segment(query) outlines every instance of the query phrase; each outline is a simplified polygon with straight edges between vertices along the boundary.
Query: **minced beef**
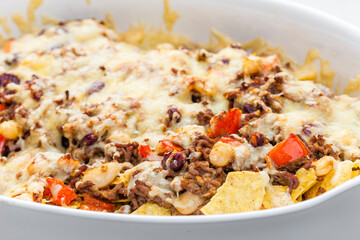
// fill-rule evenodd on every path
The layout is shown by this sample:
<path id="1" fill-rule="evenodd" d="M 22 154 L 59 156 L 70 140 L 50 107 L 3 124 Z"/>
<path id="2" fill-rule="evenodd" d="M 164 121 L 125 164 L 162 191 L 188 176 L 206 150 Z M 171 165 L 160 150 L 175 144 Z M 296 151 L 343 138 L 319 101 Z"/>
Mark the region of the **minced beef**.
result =
<path id="1" fill-rule="evenodd" d="M 313 136 L 308 142 L 308 144 L 309 148 L 312 153 L 312 158 L 315 159 L 319 159 L 325 156 L 331 156 L 338 160 L 341 159 L 341 155 L 333 150 L 332 146 L 331 145 L 326 143 L 325 140 L 322 135 L 315 135 L 317 136 Z"/>
<path id="2" fill-rule="evenodd" d="M 311 166 L 312 160 L 312 159 L 308 157 L 304 157 L 298 160 L 287 164 L 278 168 L 279 171 L 284 171 L 289 172 L 293 174 L 294 174 L 302 167 L 306 168 L 307 169 Z"/>
<path id="3" fill-rule="evenodd" d="M 225 182 L 226 175 L 222 168 L 211 168 L 209 162 L 205 161 L 198 161 L 196 162 L 190 163 L 188 167 L 189 171 L 184 176 L 184 178 L 181 183 L 181 186 L 185 189 L 194 194 L 209 198 L 213 196 L 216 192 L 219 187 Z"/>
<path id="4" fill-rule="evenodd" d="M 206 110 L 198 112 L 196 116 L 199 123 L 201 125 L 205 126 L 209 124 L 211 119 L 214 115 L 212 111 L 210 109 L 206 109 Z"/>
<path id="5" fill-rule="evenodd" d="M 150 197 L 149 193 L 151 188 L 142 181 L 138 180 L 135 181 L 135 185 L 132 189 L 131 187 L 128 197 L 131 201 L 134 210 L 141 206 L 141 205 L 146 203 L 148 202 L 152 202 L 156 203 L 160 206 L 164 207 L 165 208 L 171 208 L 172 205 L 164 200 L 166 197 L 164 199 L 159 196 Z M 168 197 L 172 197 L 170 195 L 170 193 Z"/>
<path id="6" fill-rule="evenodd" d="M 103 198 L 111 202 L 118 201 L 118 200 L 126 198 L 127 194 L 127 188 L 124 183 L 119 183 L 121 184 L 118 184 L 114 187 L 111 189 L 109 188 L 101 191 L 102 198 Z"/>
<path id="7" fill-rule="evenodd" d="M 277 185 L 288 186 L 290 190 L 297 188 L 299 184 L 299 182 L 296 176 L 290 173 L 285 171 L 282 171 L 275 174 L 270 175 L 270 180 L 273 185 Z"/>
<path id="8" fill-rule="evenodd" d="M 79 181 L 84 172 L 88 169 L 88 167 L 87 165 L 83 165 L 78 168 L 80 169 L 78 169 L 66 179 L 65 184 L 71 185 L 70 186 L 70 187 L 75 188 L 75 185 L 77 181 Z"/>
<path id="9" fill-rule="evenodd" d="M 40 100 L 44 93 L 44 90 L 40 83 L 39 85 L 38 79 L 40 79 L 37 76 L 33 75 L 32 80 L 30 80 L 25 82 L 25 87 L 27 91 L 28 89 L 31 93 L 32 98 L 36 101 L 40 101 Z"/>
<path id="10" fill-rule="evenodd" d="M 208 161 L 209 159 L 209 155 L 214 144 L 215 144 L 215 140 L 210 138 L 209 137 L 204 135 L 201 135 L 197 137 L 196 138 L 188 148 L 183 151 L 184 154 L 188 157 L 189 157 L 190 162 L 200 161 L 203 160 Z"/>
<path id="11" fill-rule="evenodd" d="M 282 92 L 283 90 L 283 77 L 280 75 L 278 75 L 273 78 L 268 78 L 268 79 L 265 85 L 265 89 L 271 93 L 272 94 L 278 94 Z"/>
<path id="12" fill-rule="evenodd" d="M 121 163 L 124 162 L 129 162 L 134 165 L 137 165 L 141 160 L 141 156 L 138 149 L 139 145 L 137 142 L 127 143 L 128 144 L 120 143 L 114 143 L 112 142 L 105 145 L 105 157 L 107 161 L 110 161 L 115 160 Z"/>
<path id="13" fill-rule="evenodd" d="M 101 197 L 101 194 L 99 190 L 95 185 L 95 184 L 90 181 L 86 181 L 77 185 L 76 190 L 81 193 L 86 193 L 92 196 L 97 198 Z"/>
<path id="14" fill-rule="evenodd" d="M 104 156 L 104 151 L 102 148 L 98 147 L 88 146 L 84 146 L 80 147 L 79 145 L 70 145 L 68 149 L 67 148 L 67 153 L 70 153 L 76 159 L 80 160 L 81 162 L 88 163 L 92 159 L 99 158 L 97 157 L 103 158 Z"/>
<path id="15" fill-rule="evenodd" d="M 112 202 L 115 202 L 121 199 L 125 199 L 127 194 L 127 189 L 124 185 L 124 183 L 121 183 L 112 188 L 108 187 L 104 189 L 99 190 L 91 181 L 86 181 L 84 182 L 79 184 L 76 188 L 77 191 L 81 193 L 85 193 L 97 198 L 105 200 Z"/>

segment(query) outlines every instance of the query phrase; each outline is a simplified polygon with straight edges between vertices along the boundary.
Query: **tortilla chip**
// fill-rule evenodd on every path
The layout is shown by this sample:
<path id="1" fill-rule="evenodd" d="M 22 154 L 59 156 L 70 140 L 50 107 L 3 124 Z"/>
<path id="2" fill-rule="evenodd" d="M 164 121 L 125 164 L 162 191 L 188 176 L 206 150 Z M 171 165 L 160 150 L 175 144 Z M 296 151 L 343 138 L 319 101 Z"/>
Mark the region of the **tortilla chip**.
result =
<path id="1" fill-rule="evenodd" d="M 273 185 L 270 185 L 266 186 L 266 193 L 264 199 L 263 205 L 264 209 L 268 209 L 278 207 L 289 205 L 293 203 L 293 201 L 289 193 L 288 192 L 288 187 L 286 186 Z"/>
<path id="2" fill-rule="evenodd" d="M 118 177 L 117 176 L 111 184 L 112 185 L 117 185 L 121 183 L 124 183 L 124 187 L 127 187 L 130 180 L 130 178 L 131 174 L 136 170 L 131 169 L 126 171 Z"/>
<path id="3" fill-rule="evenodd" d="M 351 178 L 353 178 L 359 175 L 360 173 L 360 160 L 356 160 L 354 163 L 353 168 L 352 166 L 352 171 Z"/>
<path id="4" fill-rule="evenodd" d="M 220 214 L 243 212 L 259 210 L 262 206 L 265 194 L 265 186 L 268 181 L 268 176 L 265 172 L 252 172 L 244 171 L 242 172 L 231 172 L 229 173 L 225 182 L 217 191 L 217 192 L 211 199 L 209 203 L 204 206 L 201 210 L 205 215 Z M 264 180 L 266 175 L 267 181 Z"/>
<path id="5" fill-rule="evenodd" d="M 291 196 L 294 202 L 300 197 L 314 185 L 317 181 L 317 176 L 315 175 L 315 171 L 312 167 L 308 170 L 304 169 L 306 168 L 301 168 L 296 172 L 295 176 L 298 178 L 299 182 L 299 186 L 295 189 L 292 190 Z"/>
<path id="6" fill-rule="evenodd" d="M 329 172 L 323 179 L 323 180 L 317 183 L 307 192 L 305 194 L 306 199 L 309 199 L 317 196 L 325 192 L 330 190 L 339 185 L 351 179 L 353 174 L 352 171 L 354 163 L 351 161 L 347 160 L 342 162 L 338 162 L 334 169 Z"/>
<path id="7" fill-rule="evenodd" d="M 159 206 L 158 204 L 154 203 L 146 203 L 141 206 L 135 211 L 132 213 L 131 214 L 141 215 L 145 215 L 162 216 L 171 216 L 171 214 L 170 210 Z"/>
<path id="8" fill-rule="evenodd" d="M 121 203 L 130 202 L 131 200 L 127 198 L 123 199 L 120 199 L 112 202 Z"/>
<path id="9" fill-rule="evenodd" d="M 81 206 L 81 202 L 75 200 L 74 202 L 73 200 L 69 206 L 66 206 L 66 207 L 75 209 L 79 209 Z"/>

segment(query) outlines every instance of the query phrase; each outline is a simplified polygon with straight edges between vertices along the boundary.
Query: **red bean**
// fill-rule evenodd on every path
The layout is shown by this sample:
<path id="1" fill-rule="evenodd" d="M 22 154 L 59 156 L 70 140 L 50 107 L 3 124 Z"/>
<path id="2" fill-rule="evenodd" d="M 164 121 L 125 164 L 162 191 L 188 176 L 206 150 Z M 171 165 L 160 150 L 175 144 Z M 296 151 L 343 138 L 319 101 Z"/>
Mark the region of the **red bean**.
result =
<path id="1" fill-rule="evenodd" d="M 169 166 L 170 164 L 170 168 L 174 171 L 178 171 L 182 169 L 181 168 L 184 166 L 186 158 L 185 154 L 181 153 L 178 152 L 173 155 L 172 160 L 171 159 Z"/>
<path id="2" fill-rule="evenodd" d="M 98 139 L 98 136 L 94 135 L 96 134 L 90 133 L 86 135 L 85 135 L 81 142 L 81 145 L 86 146 L 90 146 L 94 144 Z"/>
<path id="3" fill-rule="evenodd" d="M 186 155 L 180 152 L 173 153 L 173 152 L 174 151 L 165 153 L 163 158 L 162 163 L 161 161 L 162 166 L 165 170 L 169 168 L 174 171 L 179 171 L 184 166 L 186 159 Z"/>
<path id="4" fill-rule="evenodd" d="M 0 75 L 0 87 L 5 87 L 10 83 L 20 84 L 20 80 L 16 75 L 5 73 L 4 73 Z"/>

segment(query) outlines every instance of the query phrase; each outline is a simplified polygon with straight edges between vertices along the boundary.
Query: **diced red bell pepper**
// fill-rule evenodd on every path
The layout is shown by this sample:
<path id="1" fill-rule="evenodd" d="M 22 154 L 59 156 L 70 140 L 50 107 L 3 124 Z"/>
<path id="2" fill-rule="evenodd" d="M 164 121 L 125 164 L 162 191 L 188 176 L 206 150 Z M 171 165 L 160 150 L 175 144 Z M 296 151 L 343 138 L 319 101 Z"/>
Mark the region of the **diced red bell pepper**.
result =
<path id="1" fill-rule="evenodd" d="M 274 65 L 279 63 L 279 59 L 278 59 L 277 55 L 272 55 L 267 57 L 266 57 L 262 59 L 263 61 L 262 60 L 263 66 L 263 70 L 268 71 L 270 71 L 274 66 Z"/>
<path id="2" fill-rule="evenodd" d="M 267 155 L 268 159 L 270 158 L 273 163 L 274 163 L 278 166 L 282 166 L 295 161 L 310 154 L 310 151 L 306 145 L 300 137 L 294 134 L 290 134 L 290 136 L 286 139 L 275 146 Z"/>
<path id="3" fill-rule="evenodd" d="M 51 192 L 49 188 L 50 187 L 46 187 L 44 188 L 43 197 L 47 200 L 51 200 Z"/>
<path id="4" fill-rule="evenodd" d="M 6 42 L 5 43 L 3 46 L 3 52 L 8 53 L 10 53 L 12 45 L 11 47 L 11 45 L 16 41 L 12 39 L 10 40 L 9 40 Z"/>
<path id="5" fill-rule="evenodd" d="M 222 137 L 218 140 L 224 143 L 226 143 L 234 147 L 236 147 L 242 145 L 242 144 L 239 140 L 232 138 L 226 137 Z"/>
<path id="6" fill-rule="evenodd" d="M 176 151 L 178 152 L 183 150 L 183 148 L 172 143 L 171 141 L 167 140 L 161 140 L 160 142 L 159 140 L 158 146 L 156 148 L 159 154 L 165 153 L 167 152 Z"/>
<path id="7" fill-rule="evenodd" d="M 68 186 L 65 185 L 61 180 L 53 178 L 47 178 L 46 180 L 48 184 L 48 187 L 50 191 L 52 199 L 52 202 L 59 206 L 68 205 L 74 200 L 78 197 L 74 190 Z"/>
<path id="8" fill-rule="evenodd" d="M 5 146 L 6 138 L 0 135 L 0 154 L 2 154 L 4 147 Z"/>
<path id="9" fill-rule="evenodd" d="M 87 194 L 84 195 L 84 200 L 82 206 L 79 208 L 84 210 L 99 211 L 103 212 L 101 211 L 113 212 L 115 208 L 115 204 L 100 200 L 91 196 Z"/>
<path id="10" fill-rule="evenodd" d="M 5 104 L 4 104 L 0 104 L 0 111 L 2 111 L 8 108 L 7 107 Z"/>
<path id="11" fill-rule="evenodd" d="M 219 136 L 229 135 L 237 132 L 240 126 L 241 116 L 241 110 L 237 108 L 232 108 L 227 113 L 223 112 L 213 117 L 210 121 L 209 135 L 211 138 L 215 138 Z"/>
<path id="12" fill-rule="evenodd" d="M 142 158 L 144 158 L 150 155 L 152 152 L 149 145 L 140 145 L 139 147 L 139 151 Z"/>

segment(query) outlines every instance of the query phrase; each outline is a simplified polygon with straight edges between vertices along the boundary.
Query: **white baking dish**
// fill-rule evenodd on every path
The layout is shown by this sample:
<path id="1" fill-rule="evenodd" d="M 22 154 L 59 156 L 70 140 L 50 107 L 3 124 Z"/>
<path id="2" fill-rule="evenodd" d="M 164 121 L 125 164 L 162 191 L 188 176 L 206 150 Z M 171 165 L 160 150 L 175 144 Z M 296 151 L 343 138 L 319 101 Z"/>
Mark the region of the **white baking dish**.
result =
<path id="1" fill-rule="evenodd" d="M 0 196 L 0 240 L 25 239 L 49 239 L 53 240 L 68 239 L 185 239 L 292 239 L 359 239 L 357 231 L 360 220 L 360 178 L 358 177 L 316 198 L 290 206 L 275 209 L 227 215 L 206 216 L 170 217 L 140 216 L 102 213 L 69 209 L 21 201 Z M 312 47 L 318 48 L 323 56 L 331 61 L 333 67 L 341 76 L 345 80 L 360 73 L 360 31 L 351 25 L 323 13 L 287 1 L 221 0 L 186 0 L 178 1 L 173 0 L 171 5 L 183 15 L 175 27 L 175 31 L 190 35 L 193 39 L 205 41 L 208 37 L 209 28 L 213 27 L 240 41 L 246 41 L 260 35 L 275 45 L 282 45 L 289 54 L 299 61 L 303 60 L 308 49 Z M 45 4 L 37 12 L 53 15 L 65 20 L 92 17 L 102 19 L 106 12 L 112 12 L 119 30 L 125 30 L 131 22 L 141 19 L 149 23 L 160 24 L 163 10 L 162 0 L 145 1 L 93 0 L 90 6 L 85 1 L 57 0 L 45 0 Z M 0 16 L 8 13 L 26 10 L 27 0 L 2 0 L 0 4 Z"/>

